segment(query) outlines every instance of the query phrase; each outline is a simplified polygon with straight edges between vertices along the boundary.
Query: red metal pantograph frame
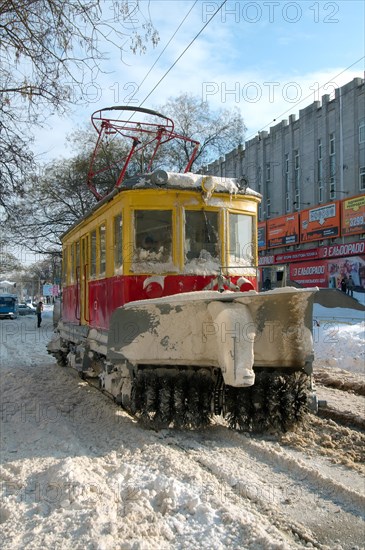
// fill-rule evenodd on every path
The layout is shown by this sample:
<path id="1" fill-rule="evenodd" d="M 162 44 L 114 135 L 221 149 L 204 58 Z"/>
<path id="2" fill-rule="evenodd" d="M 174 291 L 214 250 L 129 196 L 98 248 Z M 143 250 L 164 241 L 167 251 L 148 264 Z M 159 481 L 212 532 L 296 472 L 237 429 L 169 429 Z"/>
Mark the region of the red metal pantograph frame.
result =
<path id="1" fill-rule="evenodd" d="M 175 139 L 191 143 L 194 147 L 183 173 L 189 172 L 198 150 L 200 142 L 179 134 L 175 132 L 173 120 L 153 110 L 138 107 L 122 106 L 112 106 L 95 111 L 91 117 L 91 121 L 98 134 L 97 141 L 91 159 L 88 175 L 88 187 L 97 199 L 100 200 L 104 197 L 97 190 L 93 182 L 94 177 L 110 169 L 111 165 L 95 171 L 95 164 L 98 153 L 106 136 L 113 135 L 119 135 L 126 138 L 131 139 L 132 143 L 129 152 L 125 158 L 119 159 L 112 162 L 112 165 L 116 165 L 122 161 L 123 165 L 114 187 L 119 188 L 123 181 L 130 161 L 135 154 L 145 148 L 150 144 L 154 144 L 152 155 L 145 172 L 150 172 L 157 152 L 160 146 Z M 107 111 L 125 111 L 135 113 L 142 113 L 154 117 L 151 121 L 132 121 L 131 117 L 127 120 L 118 119 L 111 116 L 105 116 Z M 139 138 L 142 134 L 151 137 L 146 142 L 142 143 Z"/>

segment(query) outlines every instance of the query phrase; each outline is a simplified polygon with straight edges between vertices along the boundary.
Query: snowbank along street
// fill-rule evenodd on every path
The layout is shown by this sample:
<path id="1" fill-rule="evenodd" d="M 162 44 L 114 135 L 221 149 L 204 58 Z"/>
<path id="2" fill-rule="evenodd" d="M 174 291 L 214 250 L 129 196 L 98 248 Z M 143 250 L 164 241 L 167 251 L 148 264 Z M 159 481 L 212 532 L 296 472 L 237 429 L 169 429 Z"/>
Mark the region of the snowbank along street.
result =
<path id="1" fill-rule="evenodd" d="M 1 320 L 1 468 L 0 540 L 2 548 L 96 549 L 101 550 L 204 548 L 295 549 L 311 547 L 332 550 L 363 548 L 364 534 L 363 514 L 365 501 L 363 456 L 364 442 L 364 321 L 362 312 L 316 306 L 314 331 L 316 380 L 319 398 L 327 400 L 327 407 L 317 416 L 309 415 L 305 423 L 293 432 L 258 436 L 232 431 L 218 418 L 207 429 L 195 431 L 164 430 L 155 432 L 142 426 L 104 395 L 79 378 L 75 371 L 58 366 L 45 350 L 53 332 L 51 310 L 45 310 L 42 327 L 37 330 L 34 315 L 13 321 Z"/>

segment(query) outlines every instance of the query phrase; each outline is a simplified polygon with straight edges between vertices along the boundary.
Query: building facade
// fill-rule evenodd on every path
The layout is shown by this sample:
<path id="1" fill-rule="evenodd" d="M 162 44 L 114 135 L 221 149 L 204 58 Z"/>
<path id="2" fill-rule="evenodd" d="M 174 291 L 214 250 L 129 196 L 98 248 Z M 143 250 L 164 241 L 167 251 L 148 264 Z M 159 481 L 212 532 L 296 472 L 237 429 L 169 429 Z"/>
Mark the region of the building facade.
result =
<path id="1" fill-rule="evenodd" d="M 259 214 L 258 236 L 260 257 L 263 278 L 269 277 L 274 285 L 282 278 L 285 265 L 289 279 L 305 286 L 339 287 L 342 278 L 352 277 L 356 285 L 365 288 L 365 81 L 359 77 L 335 91 L 334 99 L 326 95 L 300 111 L 298 118 L 294 115 L 270 128 L 269 132 L 262 132 L 204 169 L 205 173 L 226 177 L 247 178 L 250 187 L 262 194 L 262 202 Z"/>

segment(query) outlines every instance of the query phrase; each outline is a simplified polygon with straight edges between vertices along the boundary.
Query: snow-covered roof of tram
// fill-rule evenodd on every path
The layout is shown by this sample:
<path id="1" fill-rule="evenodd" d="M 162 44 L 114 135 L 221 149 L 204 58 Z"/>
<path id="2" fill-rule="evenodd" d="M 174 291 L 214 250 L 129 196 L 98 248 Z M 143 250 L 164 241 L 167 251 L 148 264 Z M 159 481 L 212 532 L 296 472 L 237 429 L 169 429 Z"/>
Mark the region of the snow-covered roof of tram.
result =
<path id="1" fill-rule="evenodd" d="M 210 195 L 213 193 L 226 193 L 232 195 L 240 195 L 256 197 L 260 200 L 263 196 L 246 185 L 247 183 L 236 178 L 221 177 L 210 175 L 196 174 L 188 172 L 184 173 L 168 172 L 164 170 L 157 170 L 153 172 L 126 178 L 118 188 L 114 188 L 109 194 L 104 197 L 87 212 L 81 219 L 76 222 L 61 235 L 61 240 L 66 235 L 83 220 L 87 218 L 92 213 L 99 209 L 104 204 L 112 200 L 113 197 L 124 190 L 137 189 L 183 189 L 187 190 L 192 189 L 202 189 Z"/>
<path id="2" fill-rule="evenodd" d="M 261 198 L 261 195 L 249 187 L 245 183 L 244 186 L 238 178 L 220 177 L 212 175 L 197 174 L 191 173 L 180 173 L 170 172 L 163 170 L 157 170 L 149 174 L 145 174 L 134 178 L 126 179 L 121 186 L 121 188 L 135 188 L 162 187 L 188 189 L 192 189 L 203 188 L 204 190 L 216 193 L 219 192 L 231 194 L 244 194 Z"/>

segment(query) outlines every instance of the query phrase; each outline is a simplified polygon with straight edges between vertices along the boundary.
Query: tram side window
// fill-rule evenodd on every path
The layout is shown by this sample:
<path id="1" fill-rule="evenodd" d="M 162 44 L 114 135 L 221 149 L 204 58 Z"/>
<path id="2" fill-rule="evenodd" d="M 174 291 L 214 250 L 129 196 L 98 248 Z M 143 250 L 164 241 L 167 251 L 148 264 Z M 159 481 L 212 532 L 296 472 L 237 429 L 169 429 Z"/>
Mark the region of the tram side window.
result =
<path id="1" fill-rule="evenodd" d="M 75 276 L 77 283 L 79 282 L 80 278 L 80 243 L 78 240 L 75 244 Z"/>
<path id="2" fill-rule="evenodd" d="M 69 267 L 70 279 L 70 283 L 73 284 L 74 282 L 74 271 L 75 267 L 74 248 L 74 244 L 73 242 L 70 246 L 70 260 Z"/>
<path id="3" fill-rule="evenodd" d="M 172 211 L 152 210 L 139 210 L 135 212 L 134 222 L 135 220 L 135 250 L 134 261 L 139 262 L 148 261 L 146 262 L 165 263 L 171 261 L 172 253 Z"/>
<path id="4" fill-rule="evenodd" d="M 68 260 L 69 246 L 65 246 L 63 250 L 62 259 L 62 270 L 63 276 L 62 281 L 63 279 L 63 284 L 66 285 L 67 283 L 68 264 Z"/>
<path id="5" fill-rule="evenodd" d="M 99 227 L 99 241 L 100 253 L 99 274 L 101 275 L 105 274 L 106 266 L 106 228 L 104 224 Z"/>
<path id="6" fill-rule="evenodd" d="M 114 265 L 115 273 L 119 273 L 121 270 L 123 262 L 122 251 L 123 253 L 122 242 L 122 215 L 120 214 L 114 218 Z"/>
<path id="7" fill-rule="evenodd" d="M 233 266 L 241 265 L 242 266 L 252 266 L 254 261 L 253 247 L 253 229 L 252 216 L 241 214 L 237 214 L 229 213 L 229 264 Z"/>
<path id="8" fill-rule="evenodd" d="M 93 230 L 90 235 L 91 248 L 90 259 L 90 274 L 91 278 L 96 276 L 97 258 L 97 239 L 96 230 Z"/>
<path id="9" fill-rule="evenodd" d="M 218 222 L 218 212 L 208 211 L 185 211 L 185 254 L 186 262 L 190 263 L 194 261 L 201 261 L 218 260 L 220 253 Z"/>

